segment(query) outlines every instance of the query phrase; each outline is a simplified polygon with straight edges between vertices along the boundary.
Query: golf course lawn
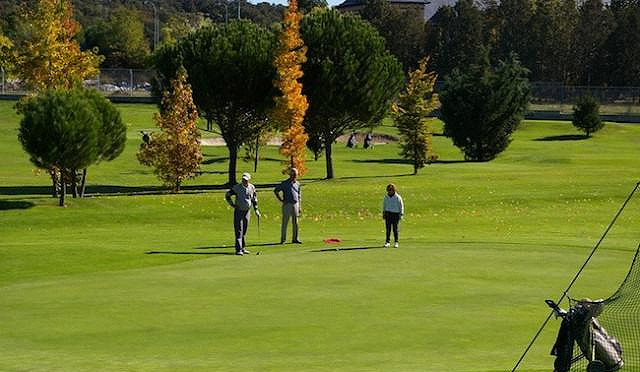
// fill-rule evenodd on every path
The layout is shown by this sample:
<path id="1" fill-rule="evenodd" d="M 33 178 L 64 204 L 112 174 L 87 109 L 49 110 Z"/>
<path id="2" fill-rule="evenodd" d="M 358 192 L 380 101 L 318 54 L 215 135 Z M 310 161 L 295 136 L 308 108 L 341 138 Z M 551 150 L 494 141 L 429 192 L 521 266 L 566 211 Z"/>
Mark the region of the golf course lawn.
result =
<path id="1" fill-rule="evenodd" d="M 226 147 L 204 147 L 203 175 L 186 183 L 183 194 L 167 194 L 149 169 L 138 164 L 135 156 L 140 140 L 139 130 L 153 129 L 153 105 L 118 105 L 129 128 L 127 150 L 116 160 L 89 167 L 87 198 L 69 199 L 67 208 L 60 208 L 50 194 L 48 175 L 37 173 L 17 140 L 18 118 L 11 102 L 0 102 L 0 366 L 1 372 L 102 372 L 237 371 L 312 372 L 509 371 L 549 312 L 543 300 L 559 297 L 640 178 L 640 125 L 610 123 L 590 139 L 581 139 L 569 122 L 524 122 L 506 152 L 487 163 L 464 162 L 462 154 L 442 135 L 433 138 L 440 161 L 411 176 L 412 166 L 399 159 L 397 144 L 376 145 L 373 149 L 334 147 L 336 179 L 326 181 L 324 157 L 308 161 L 309 173 L 303 177 L 302 245 L 279 245 L 280 207 L 272 192 L 273 184 L 283 179 L 277 147 L 265 148 L 256 173 L 250 163 L 239 162 L 239 172 L 251 170 L 263 213 L 259 228 L 254 217 L 248 235 L 249 250 L 260 255 L 233 256 L 232 210 L 224 201 L 227 161 Z M 640 194 L 639 190 L 569 294 L 573 297 L 603 298 L 613 293 L 625 275 L 640 239 Z M 406 202 L 399 249 L 383 249 L 384 228 L 380 212 L 385 186 L 392 181 Z M 554 359 L 549 355 L 560 321 L 552 320 L 523 362 L 519 371 L 552 371 Z M 329 246 L 322 240 L 339 237 L 343 243 Z M 393 134 L 393 128 L 385 125 L 380 131 Z"/>

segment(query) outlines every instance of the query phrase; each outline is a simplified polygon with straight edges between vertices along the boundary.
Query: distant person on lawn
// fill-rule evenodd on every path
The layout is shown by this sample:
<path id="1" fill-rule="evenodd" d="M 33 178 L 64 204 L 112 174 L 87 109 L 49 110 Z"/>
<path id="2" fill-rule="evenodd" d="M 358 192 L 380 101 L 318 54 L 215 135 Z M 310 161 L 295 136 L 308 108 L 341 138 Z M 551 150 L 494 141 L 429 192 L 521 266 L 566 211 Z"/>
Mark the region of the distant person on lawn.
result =
<path id="1" fill-rule="evenodd" d="M 235 245 L 236 255 L 241 255 L 250 253 L 246 248 L 245 237 L 248 230 L 250 215 L 250 209 L 252 205 L 257 218 L 261 217 L 258 208 L 258 203 L 256 189 L 254 185 L 248 182 L 251 178 L 250 173 L 243 173 L 241 183 L 235 185 L 225 194 L 225 198 L 229 205 L 234 208 L 234 219 Z M 231 195 L 235 196 L 235 202 L 231 199 Z"/>
<path id="2" fill-rule="evenodd" d="M 372 139 L 373 141 L 372 133 L 370 132 L 368 132 L 365 137 L 364 140 L 363 146 L 366 150 L 367 149 L 372 146 Z"/>
<path id="3" fill-rule="evenodd" d="M 349 137 L 346 146 L 349 148 L 354 148 L 356 143 L 356 133 L 354 132 L 352 132 Z"/>
<path id="4" fill-rule="evenodd" d="M 393 229 L 394 239 L 394 248 L 398 248 L 398 225 L 404 214 L 403 198 L 396 192 L 396 188 L 394 184 L 389 184 L 386 189 L 387 193 L 384 198 L 383 203 L 383 219 L 385 220 L 386 230 L 386 238 L 384 246 L 386 248 L 390 247 L 390 233 Z"/>
<path id="5" fill-rule="evenodd" d="M 290 218 L 292 222 L 292 243 L 301 244 L 301 242 L 298 237 L 298 218 L 301 212 L 301 184 L 297 181 L 298 171 L 295 167 L 289 170 L 289 178 L 275 187 L 274 192 L 275 196 L 282 204 L 282 214 L 281 235 L 280 244 L 284 244 L 286 240 L 288 222 Z"/>

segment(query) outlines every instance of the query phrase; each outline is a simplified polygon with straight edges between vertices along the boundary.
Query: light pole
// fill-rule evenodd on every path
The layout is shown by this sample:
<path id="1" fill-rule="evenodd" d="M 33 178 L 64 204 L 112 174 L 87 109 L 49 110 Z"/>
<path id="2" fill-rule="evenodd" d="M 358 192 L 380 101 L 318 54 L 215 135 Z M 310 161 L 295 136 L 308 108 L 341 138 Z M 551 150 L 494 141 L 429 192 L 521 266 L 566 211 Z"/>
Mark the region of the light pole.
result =
<path id="1" fill-rule="evenodd" d="M 219 4 L 223 4 L 225 8 L 225 23 L 228 23 L 228 4 L 227 0 L 223 0 L 222 2 L 219 2 Z"/>
<path id="2" fill-rule="evenodd" d="M 154 15 L 154 50 L 156 50 L 159 40 L 159 24 L 157 8 L 153 1 L 148 0 L 143 3 L 151 5 L 153 7 Z"/>

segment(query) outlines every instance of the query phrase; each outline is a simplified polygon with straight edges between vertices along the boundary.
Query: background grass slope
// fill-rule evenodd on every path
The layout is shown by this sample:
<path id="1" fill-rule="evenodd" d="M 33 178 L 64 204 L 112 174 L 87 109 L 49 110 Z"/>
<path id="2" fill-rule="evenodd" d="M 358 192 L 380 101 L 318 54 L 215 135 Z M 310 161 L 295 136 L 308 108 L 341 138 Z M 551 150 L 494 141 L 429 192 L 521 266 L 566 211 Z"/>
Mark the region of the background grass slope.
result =
<path id="1" fill-rule="evenodd" d="M 304 208 L 301 229 L 302 246 L 271 245 L 279 240 L 279 207 L 269 186 L 283 178 L 277 148 L 266 148 L 255 177 L 263 216 L 259 232 L 254 219 L 247 239 L 258 256 L 234 257 L 230 209 L 223 200 L 227 155 L 225 147 L 204 147 L 203 176 L 187 183 L 185 194 L 165 194 L 150 170 L 139 165 L 135 158 L 141 129 L 152 129 L 154 106 L 119 105 L 129 129 L 127 149 L 119 159 L 89 168 L 89 198 L 69 200 L 69 207 L 60 209 L 50 195 L 47 175 L 37 175 L 16 138 L 19 119 L 13 112 L 12 103 L 0 102 L 0 279 L 0 371 L 14 371 L 504 371 L 510 369 L 548 312 L 542 300 L 559 296 L 640 176 L 640 125 L 611 124 L 589 140 L 580 139 L 569 122 L 524 122 L 507 151 L 490 163 L 467 163 L 448 139 L 438 136 L 433 140 L 441 160 L 411 177 L 412 166 L 399 160 L 397 145 L 380 145 L 370 150 L 335 147 L 336 180 L 324 181 L 324 158 L 309 164 L 310 172 L 303 180 Z M 571 293 L 575 297 L 605 297 L 612 293 L 624 276 L 640 238 L 640 194 L 634 198 Z M 395 182 L 406 203 L 406 216 L 401 225 L 401 247 L 397 250 L 380 248 L 384 238 L 380 210 L 386 183 Z M 552 358 L 548 355 L 558 324 L 552 321 L 520 369 L 528 371 L 552 370 Z M 342 238 L 341 251 L 331 251 L 321 240 L 328 237 Z M 252 164 L 240 163 L 240 171 L 252 170 Z M 393 128 L 383 127 L 379 131 L 393 134 Z"/>

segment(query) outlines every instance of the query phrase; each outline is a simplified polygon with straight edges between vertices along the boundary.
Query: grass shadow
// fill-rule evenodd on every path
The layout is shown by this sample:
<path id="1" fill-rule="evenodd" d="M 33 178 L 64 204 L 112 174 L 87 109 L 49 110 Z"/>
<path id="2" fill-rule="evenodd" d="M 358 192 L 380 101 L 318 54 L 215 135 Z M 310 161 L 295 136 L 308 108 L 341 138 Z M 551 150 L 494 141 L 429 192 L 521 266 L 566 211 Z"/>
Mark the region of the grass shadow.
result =
<path id="1" fill-rule="evenodd" d="M 225 162 L 229 160 L 229 157 L 213 157 L 215 158 L 206 159 L 201 162 L 201 164 L 205 165 L 219 163 Z"/>
<path id="2" fill-rule="evenodd" d="M 372 163 L 393 164 L 405 164 L 410 165 L 412 164 L 410 160 L 396 158 L 394 159 L 366 159 L 362 160 L 358 159 L 354 159 L 351 161 L 358 163 Z"/>
<path id="3" fill-rule="evenodd" d="M 577 141 L 584 140 L 589 138 L 589 136 L 582 134 L 575 134 L 571 135 L 560 135 L 543 137 L 535 139 L 535 141 Z"/>
<path id="4" fill-rule="evenodd" d="M 34 207 L 35 205 L 34 203 L 25 201 L 5 200 L 0 200 L 0 211 L 7 210 L 24 209 L 28 209 Z"/>
<path id="5" fill-rule="evenodd" d="M 235 255 L 235 253 L 233 252 L 200 252 L 178 251 L 148 251 L 144 253 L 147 254 L 162 254 L 183 255 Z"/>
<path id="6" fill-rule="evenodd" d="M 450 164 L 463 163 L 467 163 L 471 161 L 469 161 L 462 159 L 456 160 L 452 160 L 438 159 L 431 162 L 433 164 Z"/>
<path id="7" fill-rule="evenodd" d="M 165 187 L 159 186 L 129 186 L 107 185 L 88 185 L 85 193 L 85 197 L 113 196 L 156 195 L 170 194 L 172 192 Z M 20 196 L 33 195 L 51 195 L 51 186 L 0 186 L 0 195 Z M 218 185 L 192 185 L 182 186 L 180 194 L 195 194 L 218 190 L 228 190 L 229 184 L 220 184 Z M 257 189 L 264 189 L 273 188 L 279 184 L 273 183 L 266 183 L 264 184 L 254 184 Z"/>
<path id="8" fill-rule="evenodd" d="M 379 246 L 366 246 L 362 247 L 347 247 L 341 248 L 343 247 L 329 248 L 322 249 L 316 250 L 312 250 L 308 252 L 311 252 L 317 253 L 326 252 L 349 251 L 358 250 L 382 249 L 385 249 L 385 247 Z"/>
<path id="9" fill-rule="evenodd" d="M 197 249 L 201 250 L 206 249 L 234 249 L 234 245 L 222 245 L 220 246 L 211 246 L 195 247 L 192 249 Z M 246 247 L 258 247 L 271 246 L 282 245 L 279 243 L 258 243 L 256 244 L 247 244 Z"/>

